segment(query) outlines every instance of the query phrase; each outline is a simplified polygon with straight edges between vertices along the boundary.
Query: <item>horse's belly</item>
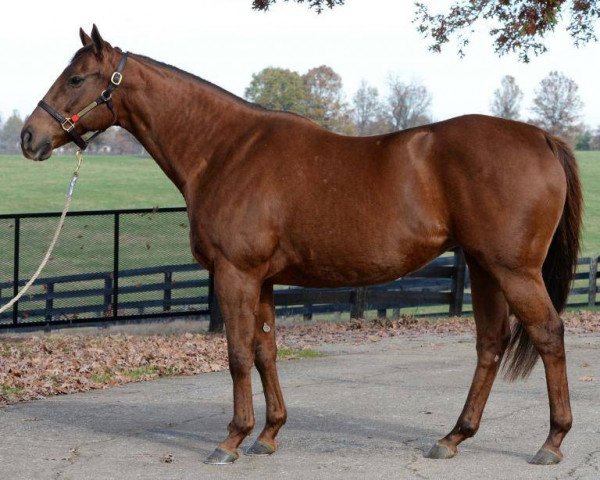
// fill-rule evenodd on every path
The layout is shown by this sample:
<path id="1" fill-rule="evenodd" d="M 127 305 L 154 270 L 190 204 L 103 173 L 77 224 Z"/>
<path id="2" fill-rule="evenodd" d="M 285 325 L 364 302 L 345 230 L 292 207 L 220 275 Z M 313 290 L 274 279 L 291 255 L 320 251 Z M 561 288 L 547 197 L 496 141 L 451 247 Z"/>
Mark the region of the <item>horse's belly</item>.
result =
<path id="1" fill-rule="evenodd" d="M 271 279 L 276 283 L 311 287 L 327 287 L 358 286 L 382 283 L 393 280 L 419 269 L 449 248 L 445 241 L 429 242 L 402 248 L 397 248 L 388 252 L 383 251 L 371 252 L 366 248 L 352 254 L 342 249 L 336 252 L 326 252 L 310 249 L 297 261 L 275 274 Z"/>

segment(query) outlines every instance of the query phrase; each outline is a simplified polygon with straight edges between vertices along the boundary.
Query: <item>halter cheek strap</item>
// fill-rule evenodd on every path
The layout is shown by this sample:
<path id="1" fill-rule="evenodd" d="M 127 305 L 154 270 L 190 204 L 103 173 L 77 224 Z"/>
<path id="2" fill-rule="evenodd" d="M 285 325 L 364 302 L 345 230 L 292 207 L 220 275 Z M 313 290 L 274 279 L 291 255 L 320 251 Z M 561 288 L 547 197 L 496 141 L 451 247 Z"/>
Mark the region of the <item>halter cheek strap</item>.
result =
<path id="1" fill-rule="evenodd" d="M 123 72 L 128 56 L 128 52 L 124 52 L 121 57 L 116 70 L 111 76 L 110 82 L 105 90 L 101 93 L 99 97 L 89 104 L 83 109 L 70 117 L 65 117 L 43 100 L 38 103 L 39 106 L 53 117 L 69 135 L 74 143 L 83 151 L 93 139 L 107 129 L 100 130 L 91 135 L 88 139 L 84 139 L 75 129 L 76 123 L 83 117 L 100 105 L 105 104 L 109 108 L 113 115 L 113 122 L 107 128 L 116 124 L 117 117 L 113 107 L 112 94 L 115 89 L 122 83 L 123 77 Z"/>

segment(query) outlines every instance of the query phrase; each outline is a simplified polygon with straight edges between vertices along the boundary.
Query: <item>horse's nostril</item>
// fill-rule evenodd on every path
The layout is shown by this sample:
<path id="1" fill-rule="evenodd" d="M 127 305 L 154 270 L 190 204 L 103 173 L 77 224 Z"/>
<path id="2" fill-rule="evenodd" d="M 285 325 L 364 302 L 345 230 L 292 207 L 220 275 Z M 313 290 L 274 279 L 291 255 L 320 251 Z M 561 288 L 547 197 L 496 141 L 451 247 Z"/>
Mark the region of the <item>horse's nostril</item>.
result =
<path id="1" fill-rule="evenodd" d="M 27 128 L 25 129 L 24 129 L 21 136 L 22 146 L 25 148 L 29 148 L 31 144 L 32 137 L 32 133 L 30 129 L 31 128 Z"/>

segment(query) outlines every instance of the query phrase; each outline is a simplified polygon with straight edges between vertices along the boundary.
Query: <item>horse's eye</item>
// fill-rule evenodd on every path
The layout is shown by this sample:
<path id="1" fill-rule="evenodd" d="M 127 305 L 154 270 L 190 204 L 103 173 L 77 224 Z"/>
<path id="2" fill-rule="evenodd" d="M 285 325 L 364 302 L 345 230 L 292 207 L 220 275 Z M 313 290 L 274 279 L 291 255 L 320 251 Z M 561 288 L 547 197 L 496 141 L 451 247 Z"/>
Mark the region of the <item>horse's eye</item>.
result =
<path id="1" fill-rule="evenodd" d="M 70 86 L 78 86 L 82 84 L 84 80 L 84 78 L 79 76 L 74 76 L 70 78 L 68 82 Z"/>

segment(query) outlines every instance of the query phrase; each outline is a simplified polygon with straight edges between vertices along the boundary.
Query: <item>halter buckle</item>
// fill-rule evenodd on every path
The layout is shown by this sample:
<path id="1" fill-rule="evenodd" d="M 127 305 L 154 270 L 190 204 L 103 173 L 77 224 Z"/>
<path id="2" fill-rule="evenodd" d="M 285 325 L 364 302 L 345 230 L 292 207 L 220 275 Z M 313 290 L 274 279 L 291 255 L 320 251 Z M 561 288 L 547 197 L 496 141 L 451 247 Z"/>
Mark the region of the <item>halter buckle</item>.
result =
<path id="1" fill-rule="evenodd" d="M 118 86 L 121 84 L 123 77 L 123 75 L 119 72 L 118 71 L 113 73 L 110 80 L 113 85 Z"/>
<path id="2" fill-rule="evenodd" d="M 103 101 L 108 102 L 112 97 L 112 92 L 111 92 L 108 90 L 104 90 L 100 95 L 103 100 Z"/>
<path id="3" fill-rule="evenodd" d="M 75 123 L 69 118 L 67 118 L 61 124 L 61 126 L 66 132 L 70 132 L 75 127 Z"/>

